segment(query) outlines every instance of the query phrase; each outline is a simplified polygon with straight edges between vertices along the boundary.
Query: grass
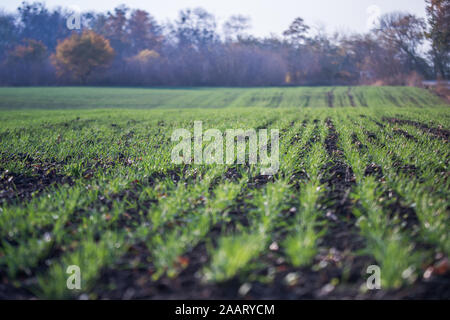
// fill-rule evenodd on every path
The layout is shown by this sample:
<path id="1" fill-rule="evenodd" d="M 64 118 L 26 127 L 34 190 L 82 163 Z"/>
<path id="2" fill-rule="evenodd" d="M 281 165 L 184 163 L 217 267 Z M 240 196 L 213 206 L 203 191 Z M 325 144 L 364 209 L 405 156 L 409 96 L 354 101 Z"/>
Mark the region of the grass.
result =
<path id="1" fill-rule="evenodd" d="M 443 297 L 438 283 L 445 283 L 442 266 L 450 251 L 448 203 L 449 195 L 448 177 L 450 110 L 440 99 L 421 89 L 398 87 L 210 88 L 189 89 L 87 88 L 0 88 L 0 298 L 76 298 L 83 294 L 91 298 L 122 298 L 125 292 L 134 292 L 134 297 L 155 298 L 251 297 L 256 298 L 373 297 L 364 289 L 367 265 L 375 264 L 381 267 L 382 297 Z M 195 120 L 203 120 L 203 129 L 267 128 L 280 130 L 280 169 L 272 178 L 262 176 L 259 165 L 240 164 L 218 165 L 176 165 L 171 162 L 171 133 L 179 127 L 192 131 Z M 67 290 L 68 265 L 79 265 L 82 277 L 82 290 Z"/>
<path id="2" fill-rule="evenodd" d="M 164 88 L 147 89 L 143 88 L 115 88 L 93 87 L 57 87 L 9 88 L 0 88 L 0 109 L 28 109 L 32 108 L 51 109 L 75 109 L 110 108 L 200 108 L 249 107 L 328 107 L 328 93 L 333 88 L 325 87 L 299 87 L 284 88 L 280 87 L 250 88 Z M 333 103 L 335 107 L 432 107 L 444 104 L 439 98 L 423 89 L 408 87 L 336 87 L 333 91 Z"/>

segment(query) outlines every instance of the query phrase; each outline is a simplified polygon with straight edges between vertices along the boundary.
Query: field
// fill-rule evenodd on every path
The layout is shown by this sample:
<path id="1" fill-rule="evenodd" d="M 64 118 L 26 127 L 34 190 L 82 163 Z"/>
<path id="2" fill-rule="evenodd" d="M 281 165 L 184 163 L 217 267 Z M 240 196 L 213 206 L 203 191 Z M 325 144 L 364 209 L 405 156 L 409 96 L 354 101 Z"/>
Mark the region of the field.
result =
<path id="1" fill-rule="evenodd" d="M 450 108 L 439 98 L 422 89 L 399 87 L 292 87 L 288 88 L 216 88 L 188 89 L 90 88 L 0 88 L 0 298 L 176 299 L 246 298 L 303 299 L 450 298 L 449 169 Z M 230 128 L 280 129 L 280 168 L 274 176 L 261 175 L 260 166 L 247 164 L 215 165 L 178 165 L 171 162 L 172 132 L 180 127 L 192 131 L 195 119 L 203 121 L 203 129 L 216 128 L 222 132 Z M 69 265 L 79 266 L 81 271 L 81 290 L 69 290 L 66 285 Z M 366 285 L 370 264 L 380 267 L 381 290 L 369 290 Z"/>

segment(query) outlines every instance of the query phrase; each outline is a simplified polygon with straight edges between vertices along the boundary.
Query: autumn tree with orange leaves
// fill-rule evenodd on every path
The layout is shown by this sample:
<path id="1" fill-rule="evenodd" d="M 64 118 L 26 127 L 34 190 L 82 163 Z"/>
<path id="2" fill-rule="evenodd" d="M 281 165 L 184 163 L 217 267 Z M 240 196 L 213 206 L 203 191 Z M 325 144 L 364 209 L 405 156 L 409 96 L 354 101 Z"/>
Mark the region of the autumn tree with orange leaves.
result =
<path id="1" fill-rule="evenodd" d="M 107 67 L 111 62 L 115 53 L 108 40 L 92 31 L 88 30 L 80 34 L 74 33 L 69 37 L 58 43 L 55 54 L 53 54 L 51 59 L 53 64 L 56 68 L 59 75 L 69 75 L 84 84 L 94 70 L 96 70 Z"/>

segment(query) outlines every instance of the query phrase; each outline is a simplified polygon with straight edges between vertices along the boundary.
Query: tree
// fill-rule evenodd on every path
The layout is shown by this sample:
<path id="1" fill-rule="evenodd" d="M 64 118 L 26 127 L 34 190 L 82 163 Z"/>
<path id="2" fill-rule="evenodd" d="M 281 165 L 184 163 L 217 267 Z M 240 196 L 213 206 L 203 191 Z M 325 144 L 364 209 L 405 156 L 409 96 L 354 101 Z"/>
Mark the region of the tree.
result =
<path id="1" fill-rule="evenodd" d="M 227 40 L 237 39 L 241 38 L 245 35 L 245 31 L 249 29 L 251 26 L 251 19 L 248 17 L 241 15 L 232 15 L 223 25 L 223 31 Z"/>
<path id="2" fill-rule="evenodd" d="M 214 15 L 201 8 L 197 8 L 193 9 L 188 9 L 180 11 L 179 18 L 176 22 L 176 28 L 174 32 L 180 47 L 192 47 L 198 49 L 205 47 L 217 40 L 216 27 L 216 21 Z"/>
<path id="3" fill-rule="evenodd" d="M 10 74 L 10 78 L 12 79 L 12 83 L 23 82 L 27 84 L 38 84 L 39 80 L 43 81 L 42 76 L 45 69 L 48 56 L 47 47 L 40 41 L 29 39 L 24 39 L 21 44 L 16 45 L 12 50 L 8 52 L 6 59 L 6 65 Z"/>
<path id="4" fill-rule="evenodd" d="M 59 9 L 57 9 L 50 11 L 46 8 L 44 3 L 36 2 L 30 4 L 24 1 L 18 9 L 20 25 L 21 26 L 20 35 L 22 39 L 37 39 L 43 42 L 44 45 L 49 48 L 50 51 L 53 51 L 57 44 L 57 40 L 67 37 L 70 33 L 66 26 L 66 19 Z"/>
<path id="5" fill-rule="evenodd" d="M 422 19 L 410 14 L 398 12 L 393 12 L 380 17 L 377 28 L 375 30 L 376 34 L 385 47 L 394 49 L 396 51 L 401 55 L 401 59 L 408 72 L 417 71 L 426 76 L 428 66 L 424 59 L 417 52 L 418 47 L 424 42 L 425 23 Z"/>
<path id="6" fill-rule="evenodd" d="M 306 35 L 310 27 L 304 23 L 304 21 L 302 18 L 298 17 L 292 22 L 287 30 L 283 32 L 283 35 L 288 38 L 291 42 L 297 44 L 301 42 L 306 39 Z"/>
<path id="7" fill-rule="evenodd" d="M 289 84 L 300 84 L 305 74 L 305 70 L 304 63 L 306 62 L 310 63 L 311 61 L 308 56 L 309 47 L 305 45 L 307 39 L 307 33 L 310 27 L 305 24 L 303 18 L 297 17 L 290 25 L 288 29 L 283 32 L 283 36 L 285 37 L 288 48 L 286 51 L 286 58 L 288 67 L 288 71 L 285 76 L 285 82 Z"/>
<path id="8" fill-rule="evenodd" d="M 349 37 L 344 40 L 341 46 L 349 59 L 351 67 L 349 68 L 357 79 L 359 78 L 359 83 L 365 84 L 382 83 L 388 85 L 400 85 L 404 83 L 405 77 L 408 72 L 405 68 L 404 63 L 396 48 L 387 45 L 380 41 L 374 34 L 370 33 L 363 35 L 356 34 Z"/>
<path id="9" fill-rule="evenodd" d="M 155 19 L 147 12 L 143 10 L 133 10 L 130 17 L 128 21 L 128 32 L 131 50 L 133 54 L 135 54 L 145 49 L 150 49 L 155 50 L 160 46 L 162 39 L 160 28 L 157 24 Z"/>
<path id="10" fill-rule="evenodd" d="M 431 48 L 430 52 L 432 57 L 435 73 L 439 77 L 446 79 L 450 79 L 450 0 L 426 0 L 427 4 L 426 10 L 428 18 L 429 30 L 426 35 L 431 41 Z"/>
<path id="11" fill-rule="evenodd" d="M 161 66 L 160 55 L 156 51 L 148 49 L 144 49 L 134 56 L 125 59 L 127 63 L 126 65 L 127 73 L 129 76 L 126 80 L 127 83 L 137 85 L 153 85 L 157 83 L 161 76 L 161 71 L 160 64 Z"/>
<path id="12" fill-rule="evenodd" d="M 102 35 L 109 39 L 111 45 L 114 49 L 117 54 L 119 58 L 126 56 L 129 51 L 130 47 L 130 41 L 129 36 L 127 33 L 127 16 L 129 8 L 123 5 L 120 5 L 114 9 L 114 13 L 108 12 L 106 19 L 104 22 Z"/>
<path id="13" fill-rule="evenodd" d="M 15 46 L 13 50 L 9 52 L 7 59 L 7 63 L 14 63 L 28 61 L 33 63 L 42 62 L 46 58 L 47 54 L 47 47 L 40 41 L 32 39 L 24 39 L 22 44 Z"/>
<path id="14" fill-rule="evenodd" d="M 81 35 L 76 33 L 72 34 L 72 36 L 58 43 L 55 54 L 52 57 L 52 61 L 57 69 L 59 75 L 70 74 L 84 84 L 93 71 L 97 69 L 107 67 L 114 57 L 114 50 L 112 49 L 108 40 L 92 31 L 84 31 Z"/>
<path id="15" fill-rule="evenodd" d="M 48 9 L 40 2 L 23 2 L 14 14 L 5 13 L 0 9 L 0 84 L 13 84 L 17 85 L 71 83 L 70 76 L 82 83 L 90 82 L 106 85 L 174 85 L 182 86 L 219 85 L 316 85 L 370 83 L 378 83 L 402 85 L 415 82 L 409 80 L 414 73 L 418 84 L 420 77 L 432 75 L 431 60 L 437 75 L 442 78 L 449 78 L 449 7 L 450 0 L 427 0 L 429 28 L 425 34 L 432 42 L 430 55 L 433 59 L 426 59 L 423 50 L 425 21 L 407 13 L 395 13 L 382 17 L 377 28 L 365 33 L 351 36 L 329 35 L 324 31 L 312 32 L 301 17 L 294 19 L 282 36 L 258 37 L 249 35 L 250 18 L 240 15 L 231 16 L 222 26 L 223 33 L 218 34 L 215 16 L 201 8 L 182 10 L 175 21 L 159 25 L 148 12 L 120 5 L 109 12 L 82 12 L 83 30 L 91 30 L 84 33 L 68 30 L 65 19 L 72 13 L 64 8 Z M 56 66 L 56 75 L 67 75 L 57 81 L 54 69 L 49 62 Z M 55 52 L 49 60 L 47 52 Z"/>
<path id="16" fill-rule="evenodd" d="M 0 11 L 0 59 L 3 59 L 5 53 L 12 48 L 12 45 L 16 43 L 18 39 L 17 40 L 18 34 L 18 29 L 14 22 L 15 17 L 11 14 L 8 14 L 4 12 Z"/>

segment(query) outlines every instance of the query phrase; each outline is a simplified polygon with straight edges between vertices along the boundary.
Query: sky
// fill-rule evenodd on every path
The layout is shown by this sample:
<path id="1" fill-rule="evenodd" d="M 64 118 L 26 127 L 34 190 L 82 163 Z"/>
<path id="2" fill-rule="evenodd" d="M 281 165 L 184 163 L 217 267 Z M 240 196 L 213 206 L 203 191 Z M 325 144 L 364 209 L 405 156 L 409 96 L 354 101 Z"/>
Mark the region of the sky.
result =
<path id="1" fill-rule="evenodd" d="M 296 17 L 302 17 L 309 26 L 316 27 L 324 27 L 327 32 L 339 31 L 344 32 L 363 32 L 369 30 L 371 23 L 377 15 L 393 11 L 405 11 L 425 18 L 425 0 L 419 0 L 225 0 L 94 0 L 44 0 L 48 7 L 52 8 L 56 6 L 69 7 L 77 6 L 82 11 L 108 11 L 120 4 L 125 4 L 131 8 L 144 9 L 153 15 L 160 23 L 175 19 L 180 9 L 202 7 L 215 15 L 220 26 L 230 15 L 239 14 L 251 17 L 252 27 L 249 33 L 261 37 L 273 34 L 280 35 Z M 15 11 L 23 0 L 2 0 L 0 7 L 10 12 Z"/>

